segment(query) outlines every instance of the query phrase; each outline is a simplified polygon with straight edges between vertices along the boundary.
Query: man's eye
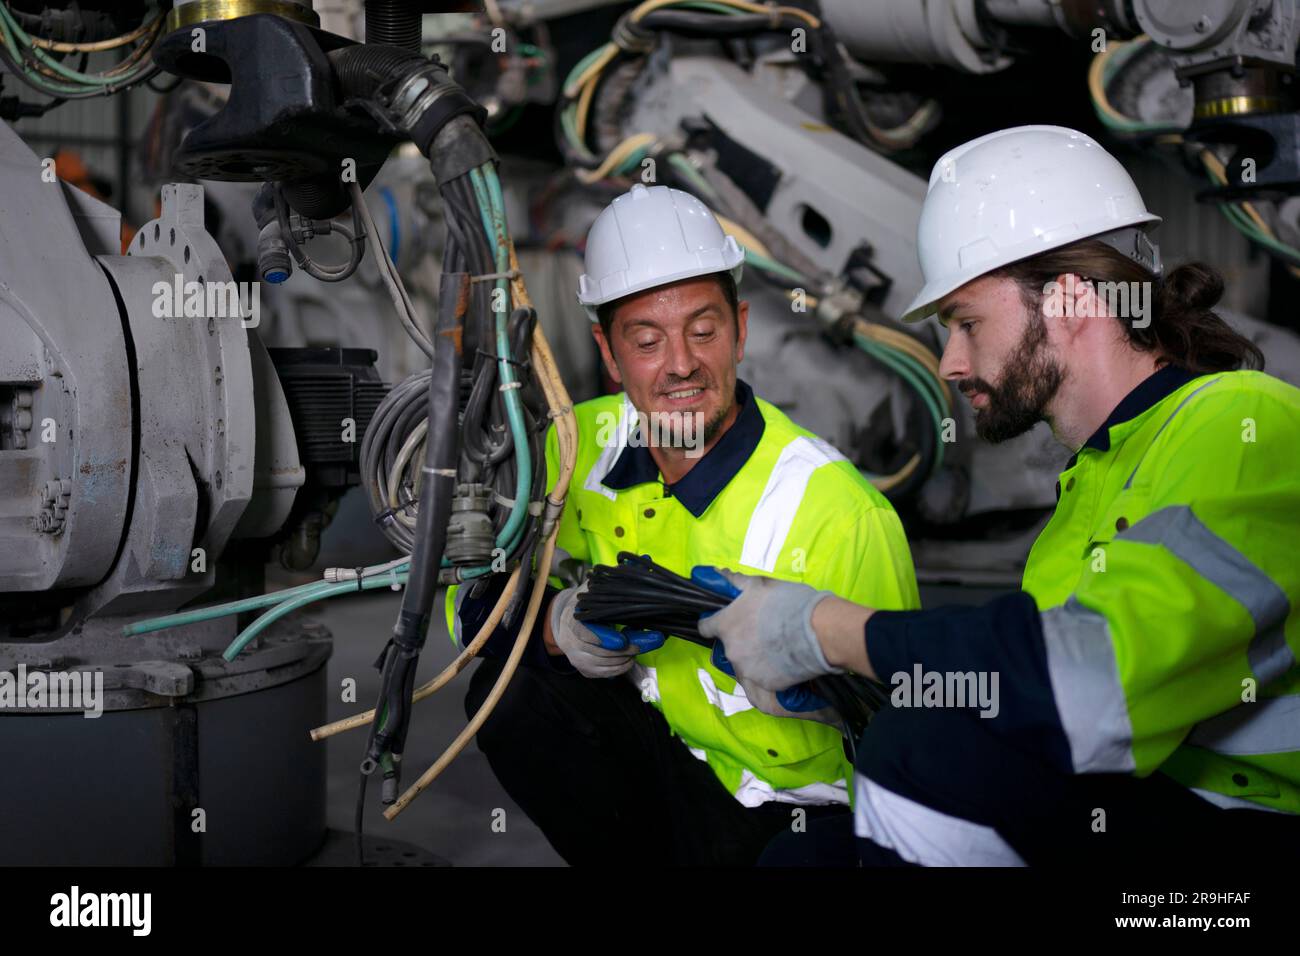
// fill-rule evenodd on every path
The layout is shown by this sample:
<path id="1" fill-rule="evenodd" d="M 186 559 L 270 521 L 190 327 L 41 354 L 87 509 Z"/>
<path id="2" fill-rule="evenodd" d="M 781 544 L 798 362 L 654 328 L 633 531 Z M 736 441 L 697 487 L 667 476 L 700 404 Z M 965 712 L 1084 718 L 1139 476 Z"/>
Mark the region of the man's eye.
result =
<path id="1" fill-rule="evenodd" d="M 968 335 L 971 334 L 975 324 L 973 321 L 964 321 L 959 323 L 959 328 Z"/>
<path id="2" fill-rule="evenodd" d="M 642 350 L 648 350 L 652 348 L 657 344 L 655 340 L 644 340 L 636 343 L 638 348 Z"/>

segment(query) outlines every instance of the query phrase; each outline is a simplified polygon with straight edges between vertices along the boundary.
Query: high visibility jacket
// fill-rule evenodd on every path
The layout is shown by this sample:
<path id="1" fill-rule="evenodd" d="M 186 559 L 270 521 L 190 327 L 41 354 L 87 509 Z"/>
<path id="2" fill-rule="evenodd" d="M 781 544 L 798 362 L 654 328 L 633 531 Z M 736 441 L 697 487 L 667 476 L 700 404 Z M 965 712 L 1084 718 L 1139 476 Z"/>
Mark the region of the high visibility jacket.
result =
<path id="1" fill-rule="evenodd" d="M 738 383 L 738 395 L 744 402 L 735 424 L 670 492 L 639 441 L 635 411 L 624 394 L 598 398 L 575 406 L 580 438 L 576 466 L 556 545 L 584 564 L 616 564 L 619 551 L 638 552 L 683 575 L 700 563 L 805 583 L 875 607 L 906 609 L 920 605 L 907 538 L 891 505 L 840 453 Z M 661 711 L 672 730 L 743 805 L 754 806 L 770 800 L 809 804 L 849 802 L 847 782 L 852 773 L 838 730 L 813 721 L 768 716 L 752 706 L 734 678 L 714 668 L 707 648 L 670 638 L 660 650 L 639 655 L 632 674 L 647 702 Z M 546 448 L 549 483 L 558 475 L 558 451 L 553 429 Z"/>
<path id="2" fill-rule="evenodd" d="M 1300 391 L 1263 373 L 1240 371 L 1194 377 L 1141 413 L 1096 435 L 1061 475 L 1058 507 L 1031 550 L 1022 585 L 1039 607 L 1052 693 L 1075 772 L 1163 772 L 1218 805 L 1262 807 L 1300 814 L 1300 610 Z"/>

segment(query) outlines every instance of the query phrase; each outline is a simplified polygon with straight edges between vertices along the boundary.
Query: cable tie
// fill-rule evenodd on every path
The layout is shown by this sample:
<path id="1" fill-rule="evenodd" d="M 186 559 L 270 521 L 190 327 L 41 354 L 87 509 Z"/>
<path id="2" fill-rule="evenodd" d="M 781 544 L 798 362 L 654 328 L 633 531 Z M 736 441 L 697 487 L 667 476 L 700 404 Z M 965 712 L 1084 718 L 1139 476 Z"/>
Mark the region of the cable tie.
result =
<path id="1" fill-rule="evenodd" d="M 651 52 L 655 46 L 655 37 L 648 31 L 638 29 L 636 24 L 626 14 L 617 21 L 610 39 L 613 43 L 626 52 L 636 54 L 645 54 Z"/>
<path id="2" fill-rule="evenodd" d="M 569 414 L 573 411 L 573 404 L 569 404 L 548 412 L 546 417 L 553 420 L 563 417 Z"/>
<path id="3" fill-rule="evenodd" d="M 486 351 L 480 347 L 476 349 L 476 354 L 484 357 L 496 362 L 504 362 L 524 370 L 531 370 L 531 363 L 527 360 L 520 361 L 510 357 L 503 357 L 493 352 Z"/>
<path id="4" fill-rule="evenodd" d="M 354 568 L 353 570 L 356 576 L 357 591 L 363 591 L 363 578 L 364 566 Z"/>
<path id="5" fill-rule="evenodd" d="M 522 387 L 522 382 L 517 381 L 503 383 L 498 386 L 498 390 L 503 392 L 514 389 L 518 389 Z"/>
<path id="6" fill-rule="evenodd" d="M 455 479 L 457 474 L 456 469 L 448 469 L 430 468 L 427 466 L 422 466 L 422 473 L 429 475 L 433 475 L 439 477 Z"/>
<path id="7" fill-rule="evenodd" d="M 391 583 L 391 589 L 394 591 L 401 591 L 401 585 L 397 578 L 397 566 L 395 565 L 389 569 L 389 575 Z"/>
<path id="8" fill-rule="evenodd" d="M 542 541 L 547 539 L 558 522 L 563 512 L 565 503 L 563 499 L 556 501 L 548 496 L 545 503 L 545 510 L 540 531 Z"/>
<path id="9" fill-rule="evenodd" d="M 490 281 L 495 281 L 501 279 L 508 279 L 512 280 L 521 277 L 521 272 L 517 269 L 513 269 L 502 272 L 498 272 L 485 274 L 471 275 L 470 282 L 474 283 Z"/>

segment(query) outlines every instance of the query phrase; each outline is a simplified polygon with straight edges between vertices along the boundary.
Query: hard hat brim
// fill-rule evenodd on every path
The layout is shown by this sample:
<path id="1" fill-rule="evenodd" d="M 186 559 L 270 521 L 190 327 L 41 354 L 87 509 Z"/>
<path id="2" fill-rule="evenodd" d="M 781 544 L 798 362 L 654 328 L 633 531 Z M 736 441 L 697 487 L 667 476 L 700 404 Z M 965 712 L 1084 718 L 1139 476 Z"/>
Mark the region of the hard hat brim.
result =
<path id="1" fill-rule="evenodd" d="M 927 282 L 904 311 L 900 320 L 906 323 L 920 321 L 935 313 L 940 300 L 968 283 L 997 270 L 1040 254 L 1085 240 L 1101 233 L 1090 233 L 1086 235 L 1059 236 L 1050 242 L 1034 243 L 1026 250 L 1024 246 L 1008 251 L 1006 255 L 977 263 L 960 272 Z M 1143 226 L 1148 232 L 1162 222 L 1161 217 L 1151 213 L 1145 213 L 1109 225 L 1108 231 L 1129 226 Z"/>
<path id="2" fill-rule="evenodd" d="M 598 321 L 597 309 L 601 306 L 650 290 L 697 278 L 723 273 L 730 274 L 738 290 L 743 273 L 744 260 L 742 251 L 740 257 L 733 265 L 720 268 L 693 268 L 665 277 L 657 277 L 643 282 L 631 284 L 628 289 L 620 291 L 619 295 L 607 298 L 595 297 L 586 300 L 579 292 L 578 300 L 587 312 L 590 321 L 594 323 Z"/>

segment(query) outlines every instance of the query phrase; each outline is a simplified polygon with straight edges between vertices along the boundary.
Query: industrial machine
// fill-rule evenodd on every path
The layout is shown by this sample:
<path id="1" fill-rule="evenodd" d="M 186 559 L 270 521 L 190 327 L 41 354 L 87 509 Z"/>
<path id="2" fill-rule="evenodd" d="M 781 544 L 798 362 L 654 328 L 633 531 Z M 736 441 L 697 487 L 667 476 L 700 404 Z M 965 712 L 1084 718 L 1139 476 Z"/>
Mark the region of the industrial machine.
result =
<path id="1" fill-rule="evenodd" d="M 384 686 L 374 710 L 349 723 L 370 728 L 357 762 L 396 813 L 445 767 L 444 760 L 402 794 L 405 740 L 416 691 L 412 679 L 440 586 L 509 574 L 498 617 L 533 619 L 541 592 L 527 584 L 531 567 L 548 567 L 566 479 L 548 493 L 541 445 L 548 425 L 571 439 L 570 401 L 600 388 L 582 313 L 571 295 L 580 238 L 606 198 L 636 181 L 666 182 L 703 198 L 746 249 L 751 331 L 742 373 L 768 399 L 841 448 L 893 499 L 908 526 L 923 584 L 1013 586 L 1065 456 L 1040 429 L 991 452 L 937 373 L 943 330 L 895 321 L 920 284 L 914 233 L 928 169 L 948 125 L 936 79 L 1055 67 L 1033 59 L 1044 37 L 1068 34 L 1094 54 L 1087 77 L 1098 118 L 1116 139 L 1163 150 L 1171 167 L 1206 177 L 1199 196 L 1277 266 L 1282 284 L 1300 272 L 1300 130 L 1293 83 L 1300 17 L 1296 0 L 795 0 L 785 4 L 512 0 L 477 2 L 246 0 L 60 4 L 13 0 L 0 11 L 0 145 L 0 674 L 103 676 L 102 716 L 88 721 L 71 709 L 0 701 L 0 761 L 27 768 L 0 788 L 0 820 L 23 821 L 0 844 L 0 862 L 297 863 L 312 855 L 324 832 L 324 753 L 306 732 L 322 724 L 329 632 L 287 616 L 302 605 L 373 587 L 404 586 L 402 610 L 379 660 Z M 146 165 L 159 180 L 159 212 L 122 249 L 120 212 L 64 182 L 20 136 L 23 121 L 74 99 L 118 95 L 161 77 L 185 82 L 157 105 L 162 143 Z M 266 564 L 310 568 L 339 497 L 358 485 L 398 557 L 267 595 Z M 1271 372 L 1300 385 L 1300 336 L 1279 324 L 1228 314 L 1265 351 Z M 555 143 L 509 139 L 540 115 Z M 87 73 L 88 55 L 120 50 L 116 66 Z"/>

